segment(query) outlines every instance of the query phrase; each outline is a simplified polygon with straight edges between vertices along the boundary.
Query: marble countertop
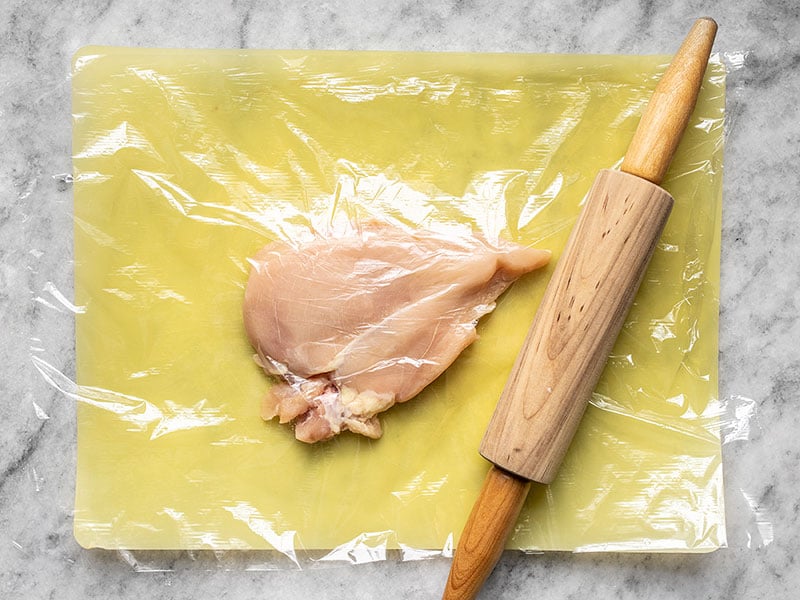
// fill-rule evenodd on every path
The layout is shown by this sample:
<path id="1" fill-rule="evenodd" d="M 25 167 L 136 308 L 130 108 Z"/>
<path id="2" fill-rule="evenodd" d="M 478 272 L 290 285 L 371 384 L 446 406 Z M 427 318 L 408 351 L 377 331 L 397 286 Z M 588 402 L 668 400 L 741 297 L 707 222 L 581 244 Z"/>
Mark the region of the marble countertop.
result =
<path id="1" fill-rule="evenodd" d="M 729 547 L 705 555 L 506 553 L 483 591 L 482 598 L 774 598 L 796 598 L 800 575 L 794 554 L 800 546 L 800 416 L 793 409 L 800 385 L 800 263 L 797 198 L 800 187 L 800 11 L 794 1 L 719 3 L 682 0 L 662 4 L 642 1 L 536 2 L 437 1 L 288 3 L 220 2 L 213 11 L 196 2 L 142 3 L 100 0 L 67 3 L 8 0 L 0 5 L 0 180 L 0 598 L 212 598 L 233 597 L 318 598 L 438 598 L 450 567 L 447 559 L 377 563 L 320 570 L 265 572 L 183 569 L 174 572 L 136 573 L 119 553 L 82 550 L 72 536 L 75 430 L 75 406 L 36 371 L 30 356 L 45 344 L 38 332 L 47 331 L 46 349 L 61 373 L 75 373 L 72 324 L 47 307 L 48 300 L 72 294 L 72 198 L 70 184 L 70 57 L 80 47 L 88 44 L 177 47 L 418 50 L 646 54 L 671 52 L 696 16 L 711 15 L 721 24 L 715 48 L 741 62 L 729 77 L 724 192 L 720 334 L 720 397 L 728 415 L 736 419 L 723 447 Z"/>

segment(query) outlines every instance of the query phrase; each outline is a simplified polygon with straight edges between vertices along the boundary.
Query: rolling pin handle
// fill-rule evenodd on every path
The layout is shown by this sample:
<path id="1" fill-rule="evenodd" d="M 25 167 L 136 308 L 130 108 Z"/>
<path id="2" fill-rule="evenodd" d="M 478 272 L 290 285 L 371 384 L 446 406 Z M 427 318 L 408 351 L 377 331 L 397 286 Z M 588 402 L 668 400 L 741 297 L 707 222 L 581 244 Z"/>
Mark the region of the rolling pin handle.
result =
<path id="1" fill-rule="evenodd" d="M 474 505 L 457 547 L 443 596 L 443 600 L 471 600 L 475 598 L 501 556 L 505 543 L 515 524 L 532 483 L 493 466 L 488 472 L 477 500 Z"/>
<path id="2" fill-rule="evenodd" d="M 707 66 L 717 29 L 717 23 L 707 16 L 696 21 L 656 87 L 641 119 L 621 166 L 621 170 L 660 185 L 677 148 L 696 103 Z"/>

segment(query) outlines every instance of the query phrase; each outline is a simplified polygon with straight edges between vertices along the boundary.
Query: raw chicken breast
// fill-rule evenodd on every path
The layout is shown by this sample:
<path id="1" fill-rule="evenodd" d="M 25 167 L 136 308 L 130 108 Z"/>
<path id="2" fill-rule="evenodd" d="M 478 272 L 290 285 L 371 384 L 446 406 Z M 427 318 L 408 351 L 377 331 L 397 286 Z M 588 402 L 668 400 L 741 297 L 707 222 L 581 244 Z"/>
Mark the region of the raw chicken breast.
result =
<path id="1" fill-rule="evenodd" d="M 264 247 L 252 260 L 252 269 L 245 292 L 244 323 L 250 341 L 257 352 L 256 359 L 268 373 L 282 377 L 282 382 L 272 387 L 263 401 L 262 415 L 266 420 L 278 416 L 281 423 L 294 421 L 296 439 L 307 442 L 323 441 L 346 429 L 376 439 L 383 433 L 376 414 L 399 402 L 409 400 L 440 375 L 476 337 L 475 325 L 481 316 L 493 310 L 496 298 L 519 276 L 547 264 L 551 253 L 504 242 L 493 245 L 474 237 L 458 237 L 427 231 L 410 232 L 386 225 L 370 225 L 340 237 L 321 238 L 297 247 L 277 242 Z"/>

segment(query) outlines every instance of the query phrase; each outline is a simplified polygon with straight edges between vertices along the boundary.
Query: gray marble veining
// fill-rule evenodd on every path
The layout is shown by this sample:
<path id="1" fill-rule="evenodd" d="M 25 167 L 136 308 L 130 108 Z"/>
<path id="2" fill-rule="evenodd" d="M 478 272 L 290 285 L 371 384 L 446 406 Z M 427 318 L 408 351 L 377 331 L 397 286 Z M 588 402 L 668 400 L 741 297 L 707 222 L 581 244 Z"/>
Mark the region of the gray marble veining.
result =
<path id="1" fill-rule="evenodd" d="M 104 0 L 71 3 L 6 0 L 0 8 L 0 268 L 0 598 L 200 598 L 204 597 L 355 598 L 434 598 L 441 591 L 449 561 L 392 562 L 288 573 L 183 569 L 165 573 L 137 573 L 116 553 L 84 551 L 71 538 L 76 408 L 36 371 L 37 357 L 66 373 L 74 372 L 73 330 L 65 316 L 72 293 L 72 213 L 70 185 L 63 175 L 71 172 L 69 57 L 86 44 L 181 47 L 380 49 L 603 53 L 669 53 L 694 18 L 708 13 L 721 24 L 716 48 L 740 63 L 729 76 L 724 195 L 720 337 L 720 391 L 728 420 L 724 450 L 729 547 L 707 555 L 550 554 L 532 557 L 507 552 L 484 590 L 483 598 L 587 598 L 795 598 L 800 582 L 794 551 L 800 547 L 800 418 L 796 409 L 800 379 L 800 249 L 798 243 L 800 172 L 800 9 L 795 1 L 719 3 L 686 0 L 664 3 L 602 0 L 595 2 L 368 2 L 287 3 L 242 1 L 220 2 L 212 9 L 196 2 L 138 3 Z"/>

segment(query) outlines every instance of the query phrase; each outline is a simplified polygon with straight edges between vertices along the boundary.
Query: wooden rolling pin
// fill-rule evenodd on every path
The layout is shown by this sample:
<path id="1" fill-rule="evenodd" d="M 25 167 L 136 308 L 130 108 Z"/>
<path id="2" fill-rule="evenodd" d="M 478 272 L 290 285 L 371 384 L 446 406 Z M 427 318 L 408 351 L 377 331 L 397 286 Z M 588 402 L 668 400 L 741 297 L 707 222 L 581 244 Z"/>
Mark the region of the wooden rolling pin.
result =
<path id="1" fill-rule="evenodd" d="M 631 142 L 620 171 L 602 170 L 594 183 L 556 269 L 482 441 L 479 453 L 493 463 L 460 538 L 443 596 L 444 600 L 474 599 L 499 558 L 533 481 L 546 485 L 553 480 L 599 378 L 640 283 L 674 202 L 660 185 L 696 103 L 717 28 L 715 21 L 705 17 L 696 21 L 655 90 Z"/>

